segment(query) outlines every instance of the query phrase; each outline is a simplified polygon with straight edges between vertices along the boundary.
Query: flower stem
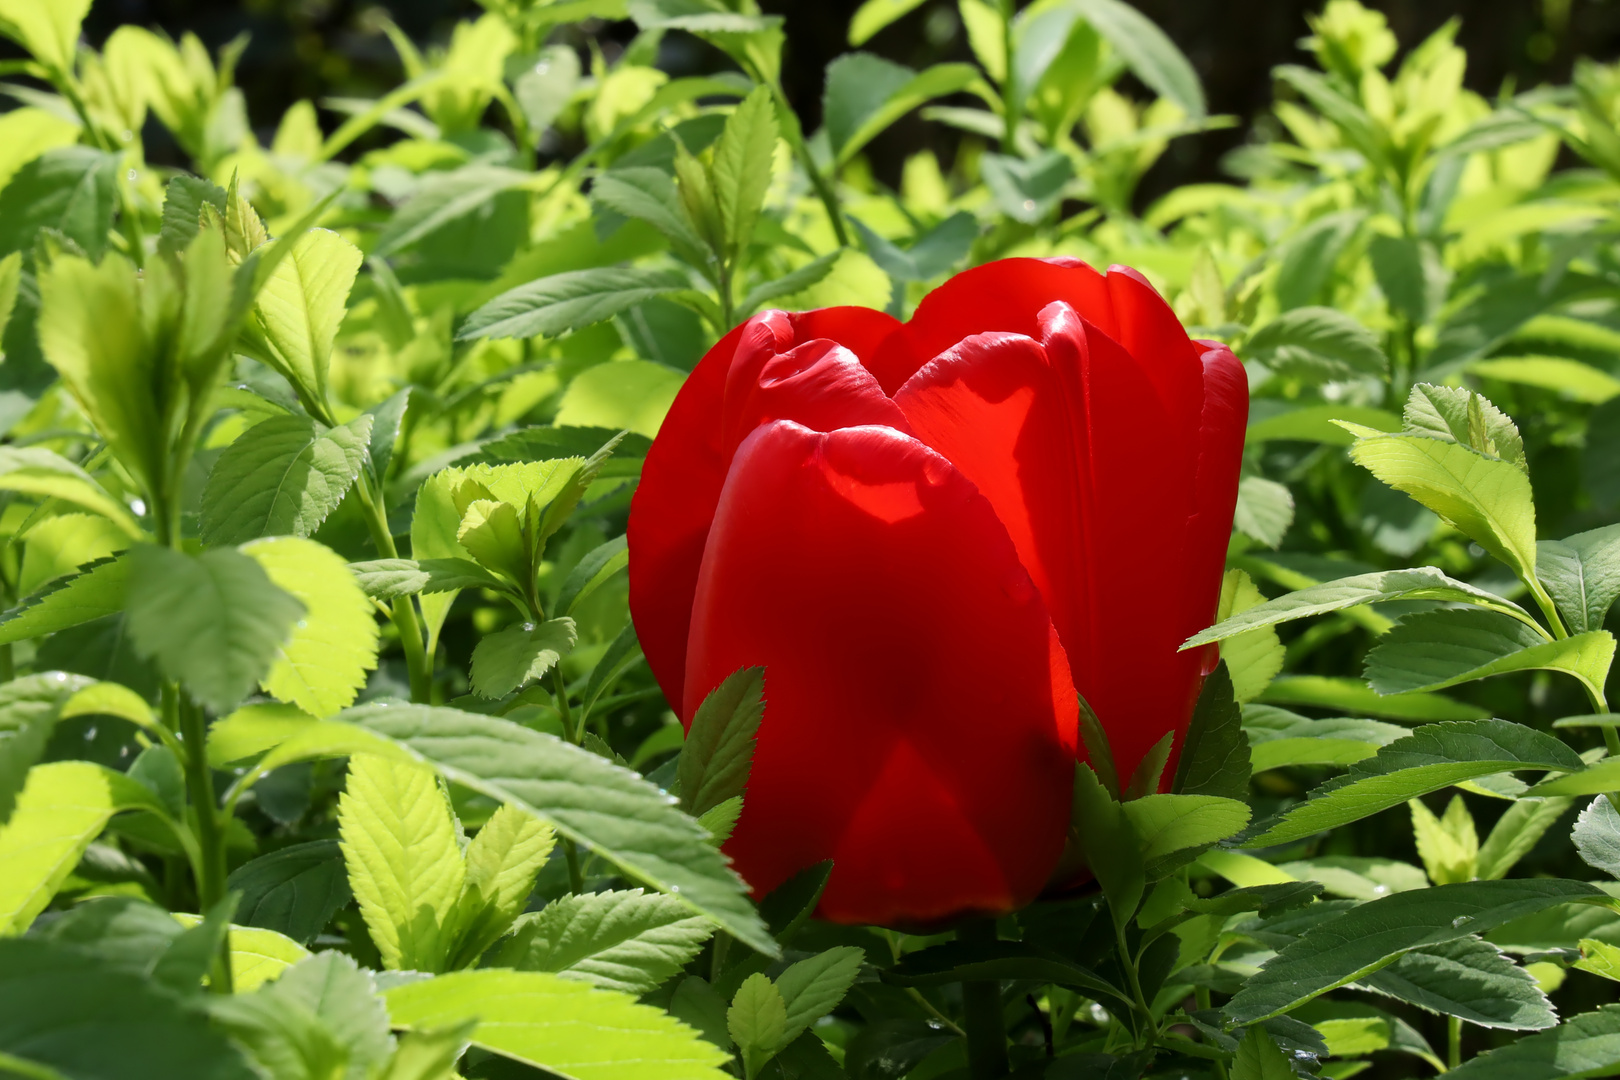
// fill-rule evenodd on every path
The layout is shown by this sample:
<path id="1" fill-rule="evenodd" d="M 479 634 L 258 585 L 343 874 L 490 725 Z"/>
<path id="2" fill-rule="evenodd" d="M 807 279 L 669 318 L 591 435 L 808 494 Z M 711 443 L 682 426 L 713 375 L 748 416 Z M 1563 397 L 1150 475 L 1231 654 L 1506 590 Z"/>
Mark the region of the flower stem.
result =
<path id="1" fill-rule="evenodd" d="M 422 630 L 411 597 L 395 597 L 392 603 L 392 618 L 399 636 L 409 674 L 412 702 L 431 705 L 432 659 L 426 655 Z M 355 485 L 371 537 L 380 557 L 395 558 L 398 554 L 380 494 L 372 489 L 369 471 L 363 468 Z"/>
<path id="2" fill-rule="evenodd" d="M 226 885 L 225 834 L 206 751 L 207 725 L 202 708 L 184 695 L 176 683 L 165 687 L 165 697 L 173 702 L 176 709 L 185 753 L 183 765 L 188 794 L 197 819 L 198 859 L 198 913 L 207 914 L 224 898 Z M 233 992 L 228 933 L 211 968 L 210 986 L 216 993 L 229 994 Z"/>
<path id="3" fill-rule="evenodd" d="M 996 980 L 963 981 L 962 990 L 969 1071 L 973 1080 L 995 1080 L 1009 1073 L 1005 1019 L 1002 1007 L 1000 982 Z M 998 940 L 994 920 L 986 918 L 963 924 L 957 931 L 958 940 L 965 942 L 992 942 Z"/>

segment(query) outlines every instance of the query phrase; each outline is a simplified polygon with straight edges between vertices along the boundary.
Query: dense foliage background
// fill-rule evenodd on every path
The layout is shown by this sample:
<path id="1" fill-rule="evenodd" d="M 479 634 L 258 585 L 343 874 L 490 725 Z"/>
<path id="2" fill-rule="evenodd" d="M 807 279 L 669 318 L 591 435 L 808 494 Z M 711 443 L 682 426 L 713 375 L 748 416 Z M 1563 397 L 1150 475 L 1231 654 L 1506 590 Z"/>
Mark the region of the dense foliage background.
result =
<path id="1" fill-rule="evenodd" d="M 1000 1072 L 962 1037 L 988 984 L 1019 1076 L 1100 1077 L 1599 1076 L 1620 1070 L 1620 817 L 1600 793 L 1616 790 L 1612 602 L 1620 588 L 1620 70 L 1603 63 L 1620 18 L 1607 4 L 1470 5 L 1461 24 L 1438 5 L 1306 7 L 1085 2 L 793 5 L 784 22 L 746 0 L 491 0 L 482 8 L 95 4 L 81 30 L 73 3 L 0 0 L 8 112 L 0 113 L 0 492 L 0 1070 L 26 1076 L 510 1077 L 939 1077 Z M 1093 730 L 1074 831 L 1100 889 L 1045 901 L 963 939 L 809 921 L 825 866 L 754 905 L 716 851 L 739 813 L 760 704 L 758 674 L 727 683 L 685 734 L 641 660 L 626 601 L 624 524 L 642 459 L 685 375 L 720 335 L 759 310 L 861 303 L 903 316 L 952 272 L 998 258 L 1050 254 L 1139 267 L 1197 335 L 1229 342 L 1248 367 L 1253 408 L 1218 630 L 1226 673 L 1212 679 L 1175 776 L 1114 776 Z"/>

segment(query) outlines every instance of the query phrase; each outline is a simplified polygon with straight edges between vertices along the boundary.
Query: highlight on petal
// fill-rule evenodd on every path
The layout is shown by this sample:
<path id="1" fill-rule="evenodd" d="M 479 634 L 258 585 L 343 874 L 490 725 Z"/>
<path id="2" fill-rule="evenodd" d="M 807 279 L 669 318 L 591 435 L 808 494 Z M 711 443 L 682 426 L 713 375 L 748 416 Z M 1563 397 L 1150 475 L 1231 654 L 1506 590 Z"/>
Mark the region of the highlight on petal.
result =
<path id="1" fill-rule="evenodd" d="M 738 448 L 710 532 L 694 604 L 682 712 L 689 716 L 705 693 L 741 666 L 765 665 L 767 705 L 741 821 L 726 848 L 757 894 L 764 895 L 795 872 L 829 857 L 836 865 L 819 913 L 839 922 L 920 925 L 967 914 L 1008 912 L 1036 896 L 1062 849 L 1076 741 L 1076 707 L 1066 658 L 1041 598 L 989 504 L 955 467 L 919 442 L 888 427 L 853 427 L 822 434 L 788 420 L 758 427 Z"/>

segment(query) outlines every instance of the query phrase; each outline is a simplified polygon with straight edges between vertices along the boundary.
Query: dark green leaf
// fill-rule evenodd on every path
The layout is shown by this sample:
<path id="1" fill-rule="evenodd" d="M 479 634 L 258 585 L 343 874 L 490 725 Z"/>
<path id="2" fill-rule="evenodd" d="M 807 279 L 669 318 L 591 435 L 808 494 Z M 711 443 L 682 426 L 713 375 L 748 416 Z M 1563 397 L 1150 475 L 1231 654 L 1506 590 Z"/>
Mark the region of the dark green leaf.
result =
<path id="1" fill-rule="evenodd" d="M 1124 60 L 1134 75 L 1157 94 L 1174 102 L 1191 118 L 1198 119 L 1205 115 L 1206 107 L 1202 88 L 1192 65 L 1170 39 L 1157 25 L 1135 8 L 1118 0 L 1078 0 L 1078 7 L 1087 20 Z"/>
<path id="2" fill-rule="evenodd" d="M 1378 284 L 1392 310 L 1399 312 L 1414 323 L 1420 325 L 1428 321 L 1444 302 L 1448 273 L 1432 242 L 1379 233 L 1373 236 L 1369 244 L 1368 255 Z"/>
<path id="3" fill-rule="evenodd" d="M 883 980 L 903 986 L 933 986 L 972 980 L 1032 980 L 1083 990 L 1090 996 L 1102 996 L 1121 1003 L 1128 1002 L 1128 995 L 1092 971 L 1057 954 L 1025 943 L 1012 941 L 978 942 L 953 941 L 906 954 L 895 966 L 883 971 Z"/>
<path id="4" fill-rule="evenodd" d="M 1068 156 L 1059 150 L 1050 150 L 1029 161 L 1005 155 L 984 154 L 980 164 L 985 183 L 1003 213 L 1017 221 L 1032 224 L 1044 219 L 1057 204 L 1070 180 L 1074 178 L 1073 166 Z"/>
<path id="5" fill-rule="evenodd" d="M 1288 1056 L 1261 1025 L 1256 1024 L 1248 1029 L 1236 1051 L 1231 1070 L 1232 1080 L 1293 1080 L 1294 1072 Z"/>
<path id="6" fill-rule="evenodd" d="M 577 632 L 573 619 L 557 618 L 536 624 L 521 623 L 482 637 L 473 651 L 471 677 L 474 692 L 486 698 L 500 698 L 547 674 L 558 661 L 572 649 L 577 639 Z"/>
<path id="7" fill-rule="evenodd" d="M 570 572 L 559 591 L 553 610 L 562 615 L 569 615 L 574 607 L 626 567 L 628 561 L 627 540 L 621 535 L 598 546 L 585 555 Z"/>
<path id="8" fill-rule="evenodd" d="M 706 246 L 687 218 L 673 180 L 665 170 L 652 167 L 630 167 L 611 170 L 598 177 L 590 189 L 593 201 L 619 214 L 646 221 L 669 239 L 677 253 L 695 265 L 702 266 L 706 260 Z"/>
<path id="9" fill-rule="evenodd" d="M 970 64 L 938 64 L 920 73 L 869 53 L 855 52 L 841 55 L 827 66 L 822 119 L 835 161 L 840 164 L 852 158 L 865 144 L 906 113 L 932 99 L 962 90 L 980 76 Z"/>
<path id="10" fill-rule="evenodd" d="M 131 551 L 127 604 L 129 630 L 138 652 L 153 659 L 169 678 L 181 681 L 204 704 L 222 714 L 241 701 L 266 674 L 305 608 L 298 600 L 275 586 L 257 561 L 229 547 L 194 556 L 155 546 L 141 546 Z"/>
<path id="11" fill-rule="evenodd" d="M 120 155 L 80 145 L 49 150 L 21 168 L 0 193 L 0 256 L 31 249 L 41 228 L 59 231 L 96 261 L 106 249 L 117 201 L 117 179 L 121 166 Z"/>
<path id="12" fill-rule="evenodd" d="M 458 339 L 553 337 L 606 320 L 650 298 L 686 289 L 689 285 L 684 275 L 677 271 L 624 267 L 608 267 L 564 272 L 548 276 L 507 291 L 473 312 L 458 332 Z"/>
<path id="13" fill-rule="evenodd" d="M 348 424 L 330 428 L 301 415 L 272 416 L 251 427 L 224 451 L 210 474 L 202 497 L 201 532 L 205 544 L 232 545 L 265 536 L 286 535 L 311 536 L 342 500 L 364 465 L 373 418 L 365 414 Z"/>
<path id="14" fill-rule="evenodd" d="M 1367 214 L 1359 209 L 1326 214 L 1307 224 L 1281 245 L 1281 263 L 1278 269 L 1276 294 L 1285 319 L 1296 310 L 1321 299 L 1341 256 L 1359 230 Z M 1275 358 L 1272 366 L 1285 374 L 1315 382 L 1348 377 L 1355 372 L 1355 366 L 1345 366 L 1345 358 L 1312 350 L 1308 346 Z M 1329 321 L 1347 329 L 1360 330 L 1360 325 L 1348 316 L 1333 312 L 1337 318 Z M 1375 339 L 1361 331 L 1366 343 L 1376 348 Z M 1377 373 L 1383 370 L 1383 356 L 1379 350 Z M 1330 311 L 1326 308 L 1310 308 L 1315 313 Z M 1330 331 L 1329 338 L 1346 336 L 1342 331 L 1335 335 Z M 1321 322 L 1319 315 L 1307 322 Z"/>
<path id="15" fill-rule="evenodd" d="M 1288 842 L 1355 821 L 1443 787 L 1502 772 L 1525 769 L 1579 772 L 1585 768 L 1584 762 L 1560 740 L 1515 723 L 1495 719 L 1431 724 L 1379 749 L 1376 755 L 1354 764 L 1346 774 L 1314 789 L 1307 801 L 1294 807 L 1244 844 L 1249 848 Z"/>
<path id="16" fill-rule="evenodd" d="M 1587 430 L 1586 446 L 1582 458 L 1582 478 L 1594 501 L 1600 507 L 1611 510 L 1620 506 L 1620 398 L 1615 398 L 1595 408 L 1590 415 Z"/>
<path id="17" fill-rule="evenodd" d="M 548 904 L 541 912 L 522 917 L 494 959 L 494 965 L 524 971 L 554 972 L 604 988 L 641 996 L 664 983 L 697 954 L 713 932 L 713 924 L 692 914 L 691 909 L 670 896 L 643 893 L 640 889 L 565 896 Z"/>
<path id="18" fill-rule="evenodd" d="M 372 418 L 367 452 L 371 461 L 372 469 L 379 481 L 386 480 L 395 446 L 409 403 L 413 388 L 408 386 L 366 411 Z"/>
<path id="19" fill-rule="evenodd" d="M 1445 609 L 1409 615 L 1394 627 L 1366 657 L 1364 674 L 1370 686 L 1381 694 L 1435 690 L 1499 674 L 1538 669 L 1564 671 L 1594 689 L 1603 686 L 1615 648 L 1614 638 L 1606 631 L 1592 631 L 1552 642 L 1526 623 L 1491 611 L 1475 609 Z"/>
<path id="20" fill-rule="evenodd" d="M 694 715 L 679 759 L 678 774 L 682 801 L 690 813 L 698 816 L 729 798 L 744 795 L 754 752 L 755 736 L 764 715 L 764 668 L 754 667 L 734 672 L 707 696 Z"/>
<path id="21" fill-rule="evenodd" d="M 92 683 L 90 679 L 58 672 L 49 672 L 25 677 L 0 685 L 0 827 L 9 820 L 29 770 L 43 754 L 62 706 L 76 693 Z"/>
<path id="22" fill-rule="evenodd" d="M 1576 534 L 1561 541 L 1542 541 L 1538 543 L 1536 574 L 1548 590 L 1573 633 L 1601 629 L 1611 606 L 1620 594 L 1620 524 Z"/>
<path id="23" fill-rule="evenodd" d="M 740 304 L 738 310 L 746 313 L 753 312 L 770 300 L 800 292 L 818 283 L 830 274 L 842 254 L 841 248 L 818 257 L 778 279 L 764 282 L 751 289 Z"/>
<path id="24" fill-rule="evenodd" d="M 1491 945 L 1475 937 L 1466 937 L 1406 953 L 1393 963 L 1362 980 L 1361 986 L 1433 1012 L 1458 1017 L 1480 1026 L 1518 1030 L 1537 1030 L 1553 1026 L 1558 1019 L 1533 977 Z"/>
<path id="25" fill-rule="evenodd" d="M 1309 379 L 1314 382 L 1346 379 L 1361 375 L 1382 376 L 1388 367 L 1388 362 L 1375 336 L 1353 317 L 1327 307 L 1295 307 L 1265 325 L 1250 338 L 1245 351 L 1246 357 L 1263 362 L 1282 375 Z"/>
<path id="26" fill-rule="evenodd" d="M 1575 1080 L 1612 1075 L 1620 1066 L 1620 1007 L 1611 1005 L 1569 1019 L 1560 1026 L 1484 1053 L 1449 1071 L 1446 1075 L 1453 1080 Z"/>
<path id="27" fill-rule="evenodd" d="M 1250 768 L 1250 748 L 1242 727 L 1242 713 L 1234 697 L 1231 679 L 1223 660 L 1205 680 L 1186 735 L 1172 788 L 1177 794 L 1208 795 L 1240 800 L 1247 797 Z"/>
<path id="28" fill-rule="evenodd" d="M 1555 879 L 1527 879 L 1452 884 L 1395 894 L 1358 906 L 1311 928 L 1269 960 L 1224 1009 L 1232 1023 L 1247 1024 L 1282 1014 L 1330 990 L 1363 979 L 1413 950 L 1446 943 L 1487 931 L 1519 917 L 1570 902 L 1613 904 L 1609 895 L 1587 883 Z"/>
<path id="29" fill-rule="evenodd" d="M 241 894 L 235 918 L 240 924 L 274 930 L 306 946 L 352 897 L 344 864 L 337 840 L 319 840 L 290 846 L 249 861 L 230 873 L 226 887 Z"/>
<path id="30" fill-rule="evenodd" d="M 181 174 L 170 180 L 165 189 L 161 230 L 158 239 L 158 250 L 166 255 L 177 256 L 184 252 L 200 230 L 200 217 L 204 203 L 210 205 L 223 217 L 226 211 L 227 192 L 208 180 Z"/>
<path id="31" fill-rule="evenodd" d="M 1620 878 L 1620 815 L 1610 803 L 1607 795 L 1598 795 L 1579 815 L 1571 837 L 1583 861 L 1615 878 Z"/>
<path id="32" fill-rule="evenodd" d="M 484 164 L 472 164 L 450 172 L 429 172 L 407 201 L 393 216 L 377 240 L 373 253 L 380 256 L 391 255 L 456 220 L 484 208 L 501 193 L 528 183 L 531 179 L 530 173 Z"/>

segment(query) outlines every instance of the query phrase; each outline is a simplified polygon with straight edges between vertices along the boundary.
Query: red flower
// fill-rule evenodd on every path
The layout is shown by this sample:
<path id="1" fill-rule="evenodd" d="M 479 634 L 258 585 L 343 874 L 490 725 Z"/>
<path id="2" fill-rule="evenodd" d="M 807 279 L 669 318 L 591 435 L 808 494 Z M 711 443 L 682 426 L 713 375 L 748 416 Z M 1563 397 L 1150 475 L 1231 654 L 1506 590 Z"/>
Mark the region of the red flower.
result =
<path id="1" fill-rule="evenodd" d="M 1041 892 L 1062 850 L 1077 744 L 1076 687 L 1102 718 L 1123 777 L 1167 731 L 1183 732 L 1212 654 L 1175 650 L 1212 620 L 1232 520 L 1248 401 L 1244 369 L 1223 345 L 1191 342 L 1167 305 L 1136 271 L 1115 267 L 1106 276 L 1075 260 L 1009 259 L 959 274 L 927 297 L 907 324 L 862 307 L 763 313 L 727 335 L 702 360 L 679 394 L 647 459 L 629 522 L 631 606 L 649 666 L 686 723 L 706 694 L 741 666 L 764 665 L 767 706 L 740 822 L 726 849 L 759 896 L 821 859 L 835 860 L 819 914 L 838 922 L 913 925 L 1019 908 Z"/>

